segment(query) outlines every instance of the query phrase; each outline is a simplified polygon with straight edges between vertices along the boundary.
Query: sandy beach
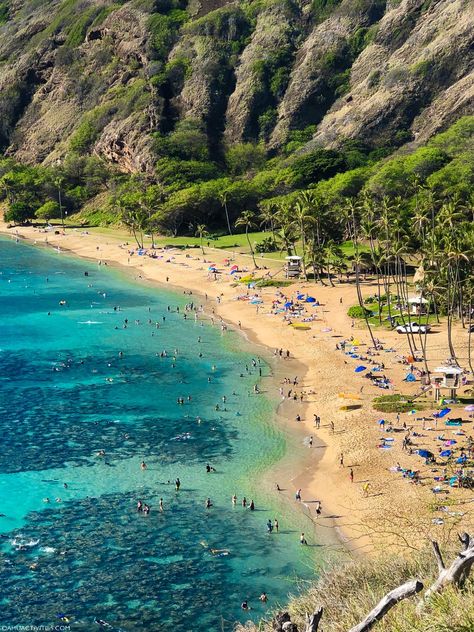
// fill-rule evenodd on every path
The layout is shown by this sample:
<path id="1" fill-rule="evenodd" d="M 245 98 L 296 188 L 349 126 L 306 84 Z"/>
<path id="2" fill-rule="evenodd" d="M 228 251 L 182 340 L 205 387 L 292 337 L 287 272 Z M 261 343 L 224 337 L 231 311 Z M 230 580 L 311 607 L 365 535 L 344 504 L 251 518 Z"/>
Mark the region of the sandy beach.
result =
<path id="1" fill-rule="evenodd" d="M 420 390 L 420 382 L 403 382 L 409 368 L 400 360 L 410 354 L 406 337 L 385 329 L 375 330 L 383 348 L 369 361 L 383 363 L 383 372 L 390 381 L 391 390 L 382 390 L 354 370 L 361 361 L 336 348 L 337 343 L 354 338 L 346 347 L 365 360 L 369 341 L 368 331 L 347 316 L 347 308 L 357 303 L 355 283 L 337 283 L 332 287 L 299 281 L 280 290 L 286 298 L 295 300 L 297 293 L 314 296 L 320 305 L 307 304 L 308 328 L 294 329 L 275 308 L 275 301 L 285 302 L 277 287 L 249 289 L 229 274 L 231 265 L 237 265 L 242 277 L 253 269 L 252 260 L 246 255 L 206 248 L 204 256 L 200 249 L 156 251 L 157 258 L 137 255 L 131 238 L 125 245 L 123 238 L 68 228 L 65 234 L 44 233 L 33 227 L 8 228 L 0 223 L 0 232 L 55 248 L 108 265 L 119 265 L 129 269 L 138 281 L 151 281 L 207 296 L 206 311 L 218 326 L 222 320 L 269 349 L 282 377 L 279 395 L 284 401 L 284 423 L 313 439 L 305 464 L 294 463 L 293 489 L 289 489 L 289 502 L 294 502 L 294 493 L 299 488 L 320 529 L 335 530 L 350 550 L 360 554 L 371 554 L 388 545 L 406 548 L 423 546 L 428 538 L 447 539 L 452 530 L 467 530 L 474 525 L 474 491 L 438 484 L 435 479 L 443 475 L 444 463 L 426 464 L 422 458 L 403 449 L 402 440 L 407 429 L 411 429 L 412 448 L 430 449 L 435 455 L 452 440 L 459 448 L 473 432 L 472 420 L 461 406 L 452 407 L 451 417 L 463 417 L 462 427 L 446 427 L 443 420 L 430 420 L 431 414 L 439 409 L 435 404 L 411 415 L 378 413 L 371 406 L 374 397 L 392 393 L 414 394 Z M 445 327 L 439 325 L 429 334 L 428 361 L 435 367 L 449 356 Z M 467 332 L 459 327 L 454 334 L 461 366 L 467 368 Z M 276 272 L 282 266 L 280 262 L 259 259 L 269 268 L 257 275 Z M 375 284 L 369 280 L 364 285 L 364 295 L 374 294 Z M 313 500 L 322 501 L 322 515 L 315 516 Z M 417 470 L 417 482 L 405 474 L 407 470 Z M 459 394 L 472 387 L 472 375 L 467 375 L 468 382 Z M 209 263 L 215 264 L 219 274 L 209 274 Z M 315 426 L 314 415 L 321 418 L 320 428 Z M 258 295 L 259 303 L 252 303 L 247 299 Z M 395 430 L 388 435 L 386 428 L 391 425 Z M 382 416 L 386 427 L 379 424 Z"/>

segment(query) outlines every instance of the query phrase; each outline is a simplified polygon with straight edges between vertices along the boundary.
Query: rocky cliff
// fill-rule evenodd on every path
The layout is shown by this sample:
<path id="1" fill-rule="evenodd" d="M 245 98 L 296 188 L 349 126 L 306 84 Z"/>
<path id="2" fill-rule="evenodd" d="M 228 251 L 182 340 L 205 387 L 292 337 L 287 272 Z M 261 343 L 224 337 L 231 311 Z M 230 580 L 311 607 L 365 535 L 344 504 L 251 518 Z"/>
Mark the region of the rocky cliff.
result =
<path id="1" fill-rule="evenodd" d="M 295 130 L 310 129 L 313 136 L 300 151 L 310 150 L 316 146 L 337 147 L 349 139 L 361 140 L 369 147 L 395 147 L 407 142 L 422 142 L 464 114 L 474 112 L 474 0 L 250 0 L 230 2 L 223 0 L 42 0 L 0 1 L 0 150 L 25 162 L 50 164 L 72 151 L 101 155 L 127 172 L 154 170 L 156 137 L 166 138 L 182 120 L 205 132 L 211 157 L 219 158 L 225 144 L 247 141 L 263 142 L 272 153 L 282 151 Z"/>

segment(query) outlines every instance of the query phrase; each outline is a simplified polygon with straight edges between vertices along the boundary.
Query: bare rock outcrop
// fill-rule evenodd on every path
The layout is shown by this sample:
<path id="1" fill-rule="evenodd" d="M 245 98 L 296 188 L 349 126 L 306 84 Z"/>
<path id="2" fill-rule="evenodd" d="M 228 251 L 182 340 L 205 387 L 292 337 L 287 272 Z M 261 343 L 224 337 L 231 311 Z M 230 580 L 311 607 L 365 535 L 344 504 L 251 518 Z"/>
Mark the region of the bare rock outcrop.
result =
<path id="1" fill-rule="evenodd" d="M 322 121 L 313 140 L 307 145 L 310 150 L 314 145 L 334 146 L 346 139 L 361 138 L 375 145 L 390 144 L 396 134 L 405 130 L 421 140 L 425 140 L 432 134 L 451 123 L 458 116 L 472 112 L 472 71 L 474 67 L 474 3 L 470 0 L 458 0 L 435 2 L 429 7 L 421 0 L 404 0 L 383 17 L 374 42 L 363 51 L 352 67 L 350 93 L 351 98 L 338 100 Z"/>
<path id="2" fill-rule="evenodd" d="M 258 15 L 256 26 L 249 43 L 242 53 L 236 72 L 236 83 L 235 88 L 229 99 L 226 114 L 226 122 L 225 137 L 228 144 L 246 139 L 252 131 L 251 127 L 259 108 L 259 102 L 265 99 L 265 91 L 266 87 L 258 71 L 258 64 L 264 64 L 270 61 L 277 51 L 292 49 L 296 34 L 295 23 L 297 17 L 291 7 L 283 3 L 274 3 Z"/>

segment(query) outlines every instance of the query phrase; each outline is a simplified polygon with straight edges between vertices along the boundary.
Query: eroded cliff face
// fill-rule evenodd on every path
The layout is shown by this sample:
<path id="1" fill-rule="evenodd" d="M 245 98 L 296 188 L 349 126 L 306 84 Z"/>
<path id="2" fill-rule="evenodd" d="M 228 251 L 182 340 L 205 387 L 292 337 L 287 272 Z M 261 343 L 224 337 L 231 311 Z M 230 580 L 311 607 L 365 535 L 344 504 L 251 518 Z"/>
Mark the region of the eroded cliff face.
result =
<path id="1" fill-rule="evenodd" d="M 224 144 L 246 141 L 264 142 L 272 151 L 279 151 L 294 130 L 316 125 L 315 135 L 302 151 L 318 146 L 335 147 L 350 139 L 359 139 L 372 147 L 391 146 L 410 141 L 423 142 L 460 116 L 474 111 L 474 0 L 299 0 L 229 1 L 223 0 L 48 0 L 12 0 L 7 21 L 0 28 L 0 150 L 29 163 L 51 163 L 71 151 L 99 154 L 128 172 L 154 169 L 153 133 L 169 133 L 180 119 L 200 121 L 207 133 L 211 150 L 220 153 Z"/>
<path id="2" fill-rule="evenodd" d="M 387 143 L 402 130 L 411 133 L 415 141 L 422 142 L 460 116 L 474 111 L 473 89 L 474 51 L 474 3 L 469 0 L 454 0 L 450 2 L 433 2 L 429 4 L 420 0 L 404 0 L 381 19 L 375 40 L 361 53 L 352 66 L 349 95 L 337 101 L 323 119 L 309 148 L 315 144 L 338 145 L 346 138 L 357 138 L 381 144 Z"/>
<path id="3" fill-rule="evenodd" d="M 73 34 L 62 26 L 57 33 L 50 15 L 56 9 L 59 15 L 62 4 L 57 2 L 46 3 L 38 10 L 29 10 L 29 2 L 17 2 L 0 40 L 0 58 L 7 59 L 0 71 L 0 101 L 13 97 L 14 103 L 10 120 L 3 123 L 6 152 L 25 162 L 51 162 L 62 157 L 68 151 L 71 138 L 87 118 L 103 116 L 102 126 L 95 131 L 89 149 L 103 155 L 126 171 L 145 169 L 152 161 L 149 133 L 156 123 L 158 103 L 150 109 L 151 89 L 145 79 L 148 59 L 145 53 L 148 39 L 147 16 L 131 6 L 116 7 L 109 1 L 83 0 L 75 14 L 66 16 L 64 20 L 90 15 L 91 23 L 82 43 L 72 46 Z M 124 101 L 136 99 L 136 89 L 140 90 L 143 108 L 128 107 Z M 99 19 L 94 25 L 94 16 Z"/>

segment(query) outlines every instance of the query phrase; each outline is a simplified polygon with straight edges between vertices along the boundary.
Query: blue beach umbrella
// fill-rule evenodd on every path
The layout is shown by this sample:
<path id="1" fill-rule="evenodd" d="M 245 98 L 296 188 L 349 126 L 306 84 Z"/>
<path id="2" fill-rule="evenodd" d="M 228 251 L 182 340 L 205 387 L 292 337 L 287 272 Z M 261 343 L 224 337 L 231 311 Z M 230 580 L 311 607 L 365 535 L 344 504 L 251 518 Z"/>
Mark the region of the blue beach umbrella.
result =
<path id="1" fill-rule="evenodd" d="M 367 367 L 366 367 L 362 365 L 358 366 L 354 371 L 354 372 L 359 373 L 365 371 Z"/>
<path id="2" fill-rule="evenodd" d="M 317 300 L 313 297 L 309 296 L 306 298 L 306 302 L 309 303 L 315 303 L 316 301 Z"/>
<path id="3" fill-rule="evenodd" d="M 452 453 L 452 451 L 450 450 L 445 450 L 440 453 L 440 456 L 445 457 L 450 457 Z"/>
<path id="4" fill-rule="evenodd" d="M 284 306 L 286 308 L 288 308 L 292 306 L 293 304 L 293 303 L 289 301 L 285 303 Z"/>
<path id="5" fill-rule="evenodd" d="M 298 300 L 303 300 L 305 297 L 305 295 L 303 294 L 298 294 L 297 297 Z"/>

